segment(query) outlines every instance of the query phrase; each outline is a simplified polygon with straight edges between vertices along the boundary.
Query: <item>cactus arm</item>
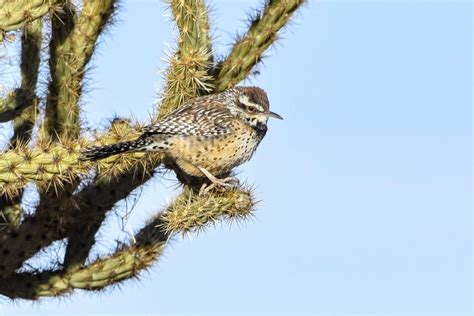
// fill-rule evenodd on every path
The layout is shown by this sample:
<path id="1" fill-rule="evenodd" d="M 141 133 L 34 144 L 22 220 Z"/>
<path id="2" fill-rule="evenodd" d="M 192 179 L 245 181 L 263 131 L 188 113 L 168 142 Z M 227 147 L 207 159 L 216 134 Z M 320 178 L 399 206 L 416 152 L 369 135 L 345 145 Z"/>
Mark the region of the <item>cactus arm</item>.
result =
<path id="1" fill-rule="evenodd" d="M 19 273 L 0 280 L 0 293 L 11 298 L 20 298 L 34 300 L 46 296 L 57 296 L 69 293 L 75 289 L 92 290 L 98 290 L 110 285 L 123 281 L 137 275 L 140 271 L 149 267 L 162 252 L 165 246 L 166 236 L 152 231 L 152 234 L 147 236 L 134 245 L 130 245 L 124 249 L 120 250 L 110 256 L 97 260 L 90 264 L 82 267 L 77 267 L 68 271 L 63 270 Z M 151 230 L 144 227 L 144 234 Z"/>
<path id="2" fill-rule="evenodd" d="M 149 160 L 144 159 L 144 153 L 137 153 L 113 156 L 96 163 L 79 160 L 81 149 L 90 146 L 98 146 L 135 139 L 140 135 L 142 127 L 137 125 L 133 127 L 126 124 L 113 124 L 109 131 L 97 136 L 96 140 L 92 142 L 81 139 L 56 142 L 40 142 L 34 147 L 30 148 L 22 145 L 0 153 L 0 195 L 5 195 L 11 196 L 29 182 L 34 182 L 41 187 L 54 187 L 59 186 L 63 183 L 69 183 L 79 175 L 89 172 L 93 167 L 98 167 L 100 173 L 108 175 L 120 175 L 131 166 L 141 161 L 145 163 Z M 154 160 L 158 156 L 155 155 L 149 159 Z"/>
<path id="3" fill-rule="evenodd" d="M 177 27 L 179 31 L 178 44 L 180 54 L 189 54 L 200 49 L 204 49 L 208 51 L 212 51 L 212 45 L 209 33 L 209 28 L 208 10 L 203 0 L 194 1 L 188 0 L 172 0 L 170 3 L 171 10 Z"/>
<path id="4" fill-rule="evenodd" d="M 87 171 L 86 165 L 78 164 L 78 154 L 65 146 L 53 146 L 55 147 L 37 148 L 31 149 L 24 147 L 14 149 L 6 152 L 0 153 L 0 194 L 10 195 L 14 194 L 21 188 L 32 180 L 41 186 L 54 185 L 67 180 L 83 172 Z"/>
<path id="5" fill-rule="evenodd" d="M 78 111 L 77 108 L 77 82 L 74 71 L 72 64 L 74 58 L 71 54 L 71 42 L 68 38 L 70 37 L 77 19 L 76 11 L 73 5 L 63 0 L 61 10 L 54 13 L 51 17 L 51 37 L 49 47 L 49 61 L 50 79 L 48 87 L 48 93 L 43 124 L 40 129 L 40 137 L 43 139 L 56 138 L 62 135 L 63 130 L 69 130 L 68 134 L 77 134 L 78 127 L 76 123 Z"/>
<path id="6" fill-rule="evenodd" d="M 269 46 L 277 40 L 278 31 L 288 23 L 293 13 L 304 4 L 305 0 L 273 0 L 267 2 L 260 15 L 259 12 L 252 20 L 249 28 L 244 36 L 236 41 L 231 52 L 223 62 L 218 66 L 216 78 L 214 83 L 217 93 L 237 84 L 248 76 L 251 70 L 257 63 L 261 61 L 262 56 Z"/>
<path id="7" fill-rule="evenodd" d="M 80 14 L 72 35 L 71 39 L 74 44 L 73 47 L 73 52 L 78 63 L 77 68 L 83 70 L 78 73 L 83 73 L 85 67 L 90 60 L 93 54 L 99 36 L 110 21 L 116 10 L 116 0 L 104 0 L 100 1 L 94 0 L 85 0 Z"/>
<path id="8" fill-rule="evenodd" d="M 35 90 L 37 82 L 40 58 L 41 40 L 41 28 L 42 24 L 41 19 L 36 19 L 26 25 L 22 35 L 21 60 L 21 78 L 22 76 L 21 90 L 24 95 L 35 95 Z M 34 124 L 36 119 L 37 109 L 37 97 L 30 98 L 31 102 L 26 107 L 13 121 L 14 133 L 10 141 L 10 149 L 20 144 L 25 144 L 29 142 Z M 19 224 L 22 210 L 20 205 L 23 192 L 19 192 L 10 198 L 0 196 L 0 227 L 14 227 Z"/>
<path id="9" fill-rule="evenodd" d="M 167 84 L 163 94 L 158 119 L 166 115 L 166 114 L 180 106 L 183 102 L 202 93 L 207 93 L 213 89 L 210 84 L 211 78 L 208 73 L 212 62 L 212 46 L 209 33 L 209 25 L 207 8 L 203 0 L 171 0 L 170 5 L 174 20 L 178 28 L 179 33 L 178 40 L 178 49 L 174 54 L 168 57 L 170 65 L 165 74 Z"/>
<path id="10" fill-rule="evenodd" d="M 244 219 L 250 217 L 254 208 L 255 204 L 252 194 L 251 189 L 247 188 L 236 189 L 228 190 L 223 193 L 210 195 L 202 197 L 198 196 L 189 189 L 185 189 L 183 193 L 175 199 L 165 212 L 161 216 L 162 224 L 162 229 L 168 234 L 181 233 L 186 234 L 200 231 L 220 220 Z"/>
<path id="11" fill-rule="evenodd" d="M 46 107 L 45 123 L 41 130 L 42 138 L 51 137 L 56 139 L 59 137 L 76 138 L 80 135 L 79 102 L 82 91 L 83 80 L 87 65 L 94 51 L 97 40 L 114 11 L 116 0 L 108 0 L 100 1 L 90 0 L 84 2 L 81 14 L 77 17 L 73 6 L 68 3 L 64 4 L 62 12 L 52 17 L 52 34 L 50 46 L 50 64 L 51 80 L 49 86 L 49 94 Z"/>
<path id="12" fill-rule="evenodd" d="M 15 147 L 17 143 L 24 144 L 28 143 L 31 138 L 32 130 L 36 120 L 38 112 L 38 99 L 35 91 L 37 85 L 40 61 L 42 34 L 42 19 L 36 19 L 25 26 L 21 39 L 21 88 L 27 96 L 34 96 L 29 98 L 30 102 L 19 116 L 15 118 L 13 122 L 14 132 L 10 142 L 10 147 Z"/>

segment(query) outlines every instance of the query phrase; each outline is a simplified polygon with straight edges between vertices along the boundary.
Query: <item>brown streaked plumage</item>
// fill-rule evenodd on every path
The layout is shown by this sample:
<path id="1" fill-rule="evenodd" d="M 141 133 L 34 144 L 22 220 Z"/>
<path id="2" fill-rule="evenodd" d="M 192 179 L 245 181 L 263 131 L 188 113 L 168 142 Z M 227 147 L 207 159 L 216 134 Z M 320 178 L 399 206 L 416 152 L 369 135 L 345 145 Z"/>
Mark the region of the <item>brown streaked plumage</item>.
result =
<path id="1" fill-rule="evenodd" d="M 146 151 L 163 152 L 170 156 L 186 174 L 199 177 L 207 177 L 216 185 L 226 185 L 225 181 L 220 180 L 215 177 L 227 173 L 237 166 L 249 160 L 267 131 L 267 121 L 269 117 L 282 118 L 277 114 L 269 111 L 269 102 L 265 91 L 257 87 L 235 87 L 219 93 L 200 97 L 190 100 L 178 109 L 170 113 L 159 122 L 144 128 L 144 132 L 137 140 L 119 143 L 107 146 L 89 148 L 82 153 L 82 160 L 96 160 L 120 153 L 138 151 Z"/>

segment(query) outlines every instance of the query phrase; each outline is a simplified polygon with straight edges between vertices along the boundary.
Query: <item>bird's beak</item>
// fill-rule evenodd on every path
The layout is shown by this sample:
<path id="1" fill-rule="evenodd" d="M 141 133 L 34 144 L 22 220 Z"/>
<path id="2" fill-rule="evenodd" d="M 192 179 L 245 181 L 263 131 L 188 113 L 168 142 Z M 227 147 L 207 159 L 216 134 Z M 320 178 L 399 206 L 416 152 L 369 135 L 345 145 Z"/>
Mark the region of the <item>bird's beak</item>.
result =
<path id="1" fill-rule="evenodd" d="M 277 118 L 278 119 L 283 120 L 283 117 L 278 114 L 274 112 L 269 111 L 267 115 L 269 117 Z"/>

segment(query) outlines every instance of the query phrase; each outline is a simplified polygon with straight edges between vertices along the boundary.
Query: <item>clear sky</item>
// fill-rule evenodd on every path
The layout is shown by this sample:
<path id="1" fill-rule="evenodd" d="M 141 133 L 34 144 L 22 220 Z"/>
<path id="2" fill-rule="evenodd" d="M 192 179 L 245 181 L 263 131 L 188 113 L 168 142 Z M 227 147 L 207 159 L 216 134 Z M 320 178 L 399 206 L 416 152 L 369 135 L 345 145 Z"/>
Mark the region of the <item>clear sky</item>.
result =
<path id="1" fill-rule="evenodd" d="M 472 2 L 466 1 L 336 1 L 312 1 L 301 12 L 260 70 L 261 75 L 245 83 L 259 85 L 267 90 L 273 110 L 285 117 L 285 121 L 270 121 L 269 131 L 253 160 L 238 169 L 240 178 L 256 185 L 261 204 L 254 220 L 239 226 L 219 225 L 202 234 L 174 241 L 157 265 L 139 280 L 99 294 L 79 292 L 65 299 L 48 299 L 38 303 L 1 301 L 0 315 L 174 314 L 185 315 L 279 314 L 362 315 L 472 315 L 472 54 Z M 160 1 L 129 1 L 123 2 L 116 24 L 101 44 L 88 85 L 90 92 L 83 100 L 90 126 L 104 125 L 115 114 L 147 119 L 162 83 L 159 71 L 166 67 L 161 59 L 167 43 L 173 45 L 172 24 L 163 16 L 164 6 Z M 254 1 L 221 1 L 214 1 L 213 26 L 220 53 L 225 54 L 233 34 L 244 26 L 245 12 L 257 6 Z M 171 174 L 146 186 L 139 202 L 131 211 L 130 202 L 119 213 L 131 213 L 126 226 L 136 230 L 148 215 L 157 211 L 175 194 Z M 112 219 L 99 239 L 100 248 L 107 248 L 107 236 L 119 234 L 119 221 Z"/>

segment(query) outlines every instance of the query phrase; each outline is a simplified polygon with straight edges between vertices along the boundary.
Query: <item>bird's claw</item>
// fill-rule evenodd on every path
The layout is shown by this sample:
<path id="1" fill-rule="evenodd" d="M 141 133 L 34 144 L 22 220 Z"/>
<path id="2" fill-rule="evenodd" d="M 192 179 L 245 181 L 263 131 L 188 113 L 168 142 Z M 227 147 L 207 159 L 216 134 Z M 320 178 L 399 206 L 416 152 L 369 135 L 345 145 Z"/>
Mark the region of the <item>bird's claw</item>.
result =
<path id="1" fill-rule="evenodd" d="M 224 190 L 233 188 L 239 185 L 239 181 L 238 178 L 234 177 L 226 177 L 228 178 L 221 179 L 217 179 L 214 181 L 209 185 L 205 183 L 202 185 L 199 194 L 199 196 L 204 196 L 208 194 L 211 190 L 215 189 L 219 191 L 224 191 Z"/>

